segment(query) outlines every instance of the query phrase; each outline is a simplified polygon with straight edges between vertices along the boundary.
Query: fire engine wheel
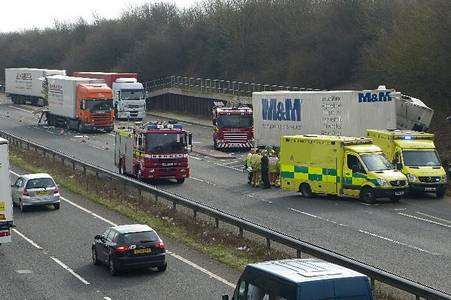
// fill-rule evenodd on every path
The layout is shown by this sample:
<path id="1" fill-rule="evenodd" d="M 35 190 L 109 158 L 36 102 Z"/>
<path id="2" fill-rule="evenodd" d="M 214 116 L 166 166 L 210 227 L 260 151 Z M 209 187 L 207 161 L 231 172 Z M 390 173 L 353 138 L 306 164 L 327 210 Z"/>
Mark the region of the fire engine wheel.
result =
<path id="1" fill-rule="evenodd" d="M 309 198 L 313 196 L 313 194 L 310 185 L 306 183 L 302 183 L 300 186 L 300 189 L 299 189 L 303 197 Z"/>
<path id="2" fill-rule="evenodd" d="M 137 169 L 136 176 L 136 177 L 138 181 L 142 181 L 142 176 L 140 168 L 138 171 Z"/>
<path id="3" fill-rule="evenodd" d="M 186 178 L 180 178 L 182 179 L 177 179 L 177 183 L 181 184 L 184 183 L 185 179 Z"/>
<path id="4" fill-rule="evenodd" d="M 83 133 L 84 131 L 84 126 L 82 122 L 78 122 L 78 129 L 77 127 L 78 132 Z"/>
<path id="5" fill-rule="evenodd" d="M 216 141 L 214 141 L 214 145 L 213 146 L 215 150 L 218 150 L 218 146 Z"/>

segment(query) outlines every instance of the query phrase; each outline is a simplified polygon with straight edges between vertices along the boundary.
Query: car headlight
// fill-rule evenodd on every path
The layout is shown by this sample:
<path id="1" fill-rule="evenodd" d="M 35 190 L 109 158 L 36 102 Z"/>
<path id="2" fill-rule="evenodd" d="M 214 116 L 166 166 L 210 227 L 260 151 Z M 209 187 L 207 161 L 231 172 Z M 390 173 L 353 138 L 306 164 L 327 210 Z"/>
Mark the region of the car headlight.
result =
<path id="1" fill-rule="evenodd" d="M 377 182 L 380 186 L 389 186 L 388 182 L 386 180 L 380 179 L 378 177 Z"/>
<path id="2" fill-rule="evenodd" d="M 408 174 L 406 175 L 409 182 L 414 182 L 418 180 L 416 176 L 411 174 Z"/>

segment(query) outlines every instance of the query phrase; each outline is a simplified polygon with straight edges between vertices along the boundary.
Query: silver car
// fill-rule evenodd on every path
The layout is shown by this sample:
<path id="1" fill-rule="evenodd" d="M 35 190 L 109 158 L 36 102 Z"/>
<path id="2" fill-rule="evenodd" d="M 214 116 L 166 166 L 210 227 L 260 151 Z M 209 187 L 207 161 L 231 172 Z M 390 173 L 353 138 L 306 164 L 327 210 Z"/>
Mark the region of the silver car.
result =
<path id="1" fill-rule="evenodd" d="M 42 173 L 36 174 L 28 174 L 20 176 L 11 187 L 12 187 L 12 193 L 13 205 L 19 206 L 22 213 L 29 206 L 53 205 L 55 209 L 60 209 L 60 196 L 58 187 L 52 177 L 48 174 Z"/>

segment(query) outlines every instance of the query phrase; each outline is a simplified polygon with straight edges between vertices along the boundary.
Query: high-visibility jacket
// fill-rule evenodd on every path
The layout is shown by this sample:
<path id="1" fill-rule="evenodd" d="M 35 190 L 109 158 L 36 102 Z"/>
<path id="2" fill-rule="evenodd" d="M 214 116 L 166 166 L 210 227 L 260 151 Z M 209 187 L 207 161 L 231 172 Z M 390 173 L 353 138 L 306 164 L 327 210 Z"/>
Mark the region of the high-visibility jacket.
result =
<path id="1" fill-rule="evenodd" d="M 257 171 L 261 170 L 261 160 L 262 156 L 260 154 L 256 153 L 254 154 L 252 154 L 251 161 L 252 170 Z"/>
<path id="2" fill-rule="evenodd" d="M 278 157 L 272 156 L 270 156 L 269 159 L 269 172 L 272 173 L 277 173 L 278 171 Z"/>

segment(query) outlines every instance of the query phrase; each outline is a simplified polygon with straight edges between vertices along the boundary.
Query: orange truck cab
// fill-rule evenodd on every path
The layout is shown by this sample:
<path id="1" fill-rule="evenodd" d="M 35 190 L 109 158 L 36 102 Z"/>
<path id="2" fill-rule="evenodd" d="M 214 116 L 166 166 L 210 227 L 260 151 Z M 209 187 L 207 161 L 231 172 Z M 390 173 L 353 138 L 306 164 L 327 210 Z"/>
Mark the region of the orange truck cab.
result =
<path id="1" fill-rule="evenodd" d="M 46 78 L 47 96 L 48 104 L 47 121 L 50 126 L 64 127 L 82 132 L 91 131 L 100 131 L 109 132 L 113 130 L 114 126 L 114 113 L 113 106 L 112 91 L 102 80 L 68 76 L 54 75 Z"/>
<path id="2" fill-rule="evenodd" d="M 80 126 L 79 131 L 102 129 L 106 131 L 113 131 L 114 118 L 112 94 L 112 90 L 107 86 L 103 84 L 78 84 L 77 89 L 77 116 Z"/>

